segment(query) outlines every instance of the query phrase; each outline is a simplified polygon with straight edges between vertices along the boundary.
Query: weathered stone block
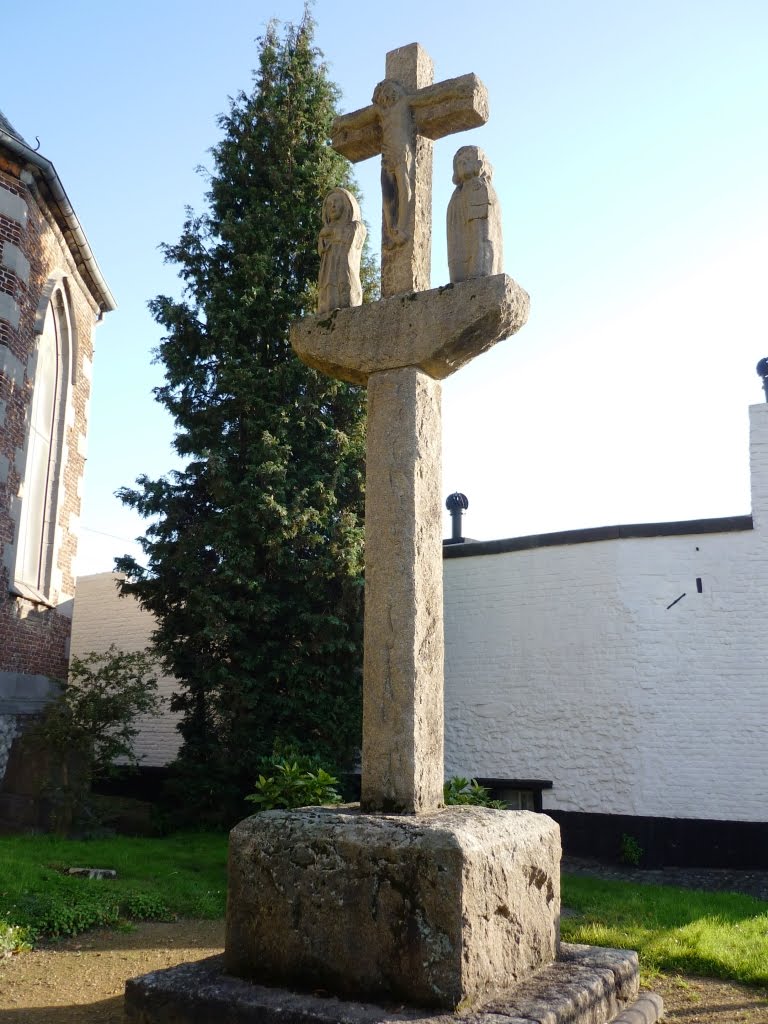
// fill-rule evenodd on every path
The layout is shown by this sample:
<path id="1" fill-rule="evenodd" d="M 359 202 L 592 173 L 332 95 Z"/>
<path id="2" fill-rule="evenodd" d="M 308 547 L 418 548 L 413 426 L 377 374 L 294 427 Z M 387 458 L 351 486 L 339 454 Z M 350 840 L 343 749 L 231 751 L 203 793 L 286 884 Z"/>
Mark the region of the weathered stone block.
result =
<path id="1" fill-rule="evenodd" d="M 263 983 L 309 989 L 321 988 L 347 998 L 399 1000 L 413 1005 L 451 1008 L 486 1000 L 555 958 L 559 941 L 559 828 L 546 815 L 455 806 L 422 817 L 367 815 L 352 806 L 264 812 L 240 823 L 231 833 L 225 963 L 230 973 Z"/>

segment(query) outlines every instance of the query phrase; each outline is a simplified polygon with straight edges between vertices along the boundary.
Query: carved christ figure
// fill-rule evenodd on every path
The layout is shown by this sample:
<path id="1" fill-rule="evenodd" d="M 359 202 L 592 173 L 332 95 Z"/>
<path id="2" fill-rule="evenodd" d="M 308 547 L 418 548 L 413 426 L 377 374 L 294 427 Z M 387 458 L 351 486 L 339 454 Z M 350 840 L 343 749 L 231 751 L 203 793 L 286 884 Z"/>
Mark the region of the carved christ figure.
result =
<path id="1" fill-rule="evenodd" d="M 381 132 L 381 146 L 382 162 L 381 177 L 385 236 L 384 245 L 389 248 L 401 245 L 409 239 L 406 228 L 413 190 L 412 186 L 416 132 L 413 120 L 412 104 L 417 98 L 406 93 L 401 84 L 393 80 L 387 79 L 376 85 L 372 99 L 373 108 L 365 108 L 345 116 L 345 128 L 349 131 L 369 128 L 372 112 Z"/>
<path id="2" fill-rule="evenodd" d="M 383 297 L 428 289 L 430 284 L 432 141 L 484 124 L 489 116 L 487 91 L 476 75 L 470 74 L 434 83 L 432 61 L 418 43 L 388 53 L 384 80 L 376 86 L 370 105 L 335 118 L 331 133 L 332 147 L 355 163 L 381 154 L 382 214 L 381 292 Z"/>
<path id="3" fill-rule="evenodd" d="M 362 248 L 366 233 L 356 198 L 346 189 L 340 187 L 332 190 L 324 200 L 322 213 L 323 225 L 318 238 L 318 251 L 321 257 L 318 284 L 317 313 L 325 313 L 337 308 L 345 308 L 362 305 L 362 290 L 360 280 L 360 265 Z"/>
<path id="4" fill-rule="evenodd" d="M 410 240 L 407 228 L 413 196 L 416 138 L 422 118 L 428 125 L 431 109 L 439 103 L 443 110 L 460 101 L 466 102 L 468 89 L 475 89 L 474 75 L 410 93 L 398 82 L 392 79 L 385 79 L 376 86 L 372 98 L 372 106 L 346 115 L 342 119 L 346 133 L 369 129 L 374 119 L 380 132 L 381 172 L 385 248 L 395 248 Z M 433 137 L 440 137 L 439 129 L 435 128 Z"/>
<path id="5" fill-rule="evenodd" d="M 386 234 L 385 244 L 392 246 L 401 245 L 409 238 L 406 229 L 412 192 L 411 182 L 413 174 L 415 132 L 409 100 L 402 86 L 394 80 L 385 80 L 376 86 L 372 99 L 380 120 L 382 135 L 382 163 L 381 176 L 384 222 Z"/>
<path id="6" fill-rule="evenodd" d="M 455 153 L 453 181 L 456 188 L 450 200 L 447 213 L 447 242 L 450 279 L 452 283 L 503 273 L 503 243 L 500 205 L 492 181 L 492 168 L 483 150 L 476 146 L 464 146 Z"/>

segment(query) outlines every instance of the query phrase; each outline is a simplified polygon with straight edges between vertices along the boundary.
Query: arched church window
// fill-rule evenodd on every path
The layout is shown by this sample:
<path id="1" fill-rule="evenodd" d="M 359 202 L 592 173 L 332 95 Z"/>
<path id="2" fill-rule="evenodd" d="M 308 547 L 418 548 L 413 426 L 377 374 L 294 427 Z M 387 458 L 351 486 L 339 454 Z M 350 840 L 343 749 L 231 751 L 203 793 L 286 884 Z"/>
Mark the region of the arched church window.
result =
<path id="1" fill-rule="evenodd" d="M 26 453 L 20 497 L 21 502 L 16 549 L 16 581 L 45 598 L 49 597 L 56 554 L 56 529 L 63 460 L 65 418 L 71 348 L 71 331 L 67 297 L 60 284 L 51 291 L 44 313 L 42 330 L 39 335 L 33 375 L 33 389 L 25 449 Z"/>

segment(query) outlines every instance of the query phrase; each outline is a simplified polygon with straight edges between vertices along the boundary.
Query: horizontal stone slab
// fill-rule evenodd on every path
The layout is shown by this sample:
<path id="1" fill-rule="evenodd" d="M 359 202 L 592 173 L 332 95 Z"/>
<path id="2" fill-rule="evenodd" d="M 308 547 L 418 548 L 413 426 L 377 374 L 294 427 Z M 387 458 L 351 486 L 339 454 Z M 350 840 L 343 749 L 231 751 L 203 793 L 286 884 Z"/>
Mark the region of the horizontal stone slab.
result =
<path id="1" fill-rule="evenodd" d="M 427 291 L 397 295 L 364 305 L 304 318 L 292 325 L 290 336 L 292 346 L 302 361 L 332 377 L 364 386 L 371 373 L 414 365 L 435 379 L 443 380 L 474 358 L 515 333 L 527 322 L 529 308 L 529 295 L 506 275 L 501 274 L 445 286 Z"/>
<path id="2" fill-rule="evenodd" d="M 152 973 L 127 981 L 125 995 L 126 1024 L 204 1024 L 225 1020 L 230 1024 L 396 1024 L 456 1024 L 457 1018 L 465 1024 L 602 1024 L 633 1022 L 655 1024 L 664 1011 L 660 998 L 647 993 L 638 998 L 638 964 L 635 952 L 564 944 L 560 961 L 535 973 L 524 985 L 510 991 L 507 999 L 496 999 L 492 1006 L 464 1010 L 459 1018 L 452 1014 L 342 1000 L 328 994 L 307 994 L 252 983 L 226 974 L 222 955 Z"/>

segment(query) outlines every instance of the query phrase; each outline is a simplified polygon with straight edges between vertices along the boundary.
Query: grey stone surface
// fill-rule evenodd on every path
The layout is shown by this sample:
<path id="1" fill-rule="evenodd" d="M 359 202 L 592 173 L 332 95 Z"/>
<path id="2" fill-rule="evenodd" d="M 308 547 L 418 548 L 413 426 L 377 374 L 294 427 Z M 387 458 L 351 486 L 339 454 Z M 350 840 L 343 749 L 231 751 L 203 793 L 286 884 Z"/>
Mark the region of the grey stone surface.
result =
<path id="1" fill-rule="evenodd" d="M 28 207 L 26 201 L 19 196 L 11 192 L 4 188 L 0 188 L 0 214 L 20 224 L 26 225 L 28 214 Z"/>
<path id="2" fill-rule="evenodd" d="M 299 357 L 307 364 L 329 375 L 358 384 L 366 384 L 371 373 L 409 366 L 416 366 L 435 379 L 444 379 L 499 342 L 513 335 L 526 323 L 529 310 L 529 295 L 506 275 L 501 274 L 403 296 L 397 296 L 351 309 L 338 310 L 328 315 L 307 317 L 293 324 L 290 333 L 291 343 Z"/>
<path id="3" fill-rule="evenodd" d="M 457 806 L 421 816 L 369 815 L 348 807 L 263 812 L 240 823 L 231 833 L 225 961 L 230 972 L 260 982 L 325 990 L 349 998 L 398 1000 L 410 1005 L 453 1007 L 485 999 L 555 958 L 559 932 L 559 828 L 545 815 Z"/>
<path id="4" fill-rule="evenodd" d="M 443 662 L 444 658 L 442 580 L 440 384 L 413 367 L 372 374 L 368 384 L 368 425 L 366 455 L 366 541 L 362 780 L 361 804 L 365 811 L 402 811 L 413 813 L 437 809 L 443 798 Z"/>
<path id="5" fill-rule="evenodd" d="M 0 674 L 0 715 L 25 715 L 38 713 L 59 691 L 59 684 L 45 675 L 34 675 L 20 672 L 3 670 Z"/>
<path id="6" fill-rule="evenodd" d="M 0 319 L 4 320 L 14 328 L 18 328 L 20 320 L 20 307 L 18 303 L 12 296 L 5 292 L 0 292 Z"/>
<path id="7" fill-rule="evenodd" d="M 663 1002 L 660 996 L 654 993 L 643 993 L 635 1002 L 623 1009 L 609 1024 L 655 1024 L 663 1015 Z"/>
<path id="8" fill-rule="evenodd" d="M 381 153 L 383 186 L 381 283 L 383 296 L 429 289 L 430 278 L 432 214 L 431 210 L 432 140 L 482 125 L 488 118 L 487 91 L 475 75 L 468 75 L 434 84 L 432 59 L 419 44 L 415 43 L 389 52 L 386 58 L 385 79 L 375 87 L 372 105 L 336 118 L 332 132 L 332 146 L 355 163 Z"/>
<path id="9" fill-rule="evenodd" d="M 29 279 L 30 267 L 29 261 L 18 247 L 7 241 L 2 245 L 2 265 L 10 270 L 22 281 L 26 283 Z"/>
<path id="10" fill-rule="evenodd" d="M 637 985 L 637 961 L 635 955 L 624 951 L 593 948 L 590 957 L 591 967 L 565 959 L 558 978 L 569 994 L 567 998 L 558 998 L 555 991 L 554 1009 L 538 1013 L 533 1009 L 524 1016 L 517 1015 L 514 989 L 492 1009 L 488 1007 L 465 1011 L 458 1016 L 441 1012 L 427 1012 L 371 1003 L 349 1001 L 249 983 L 226 974 L 222 956 L 155 972 L 129 981 L 126 986 L 126 1024 L 210 1024 L 214 1021 L 225 1021 L 229 1024 L 385 1024 L 406 1021 L 427 1024 L 456 1024 L 457 1020 L 472 1024 L 608 1024 L 611 1019 L 600 1015 L 613 1000 L 607 991 L 617 958 L 624 958 L 624 973 L 632 973 Z M 661 1015 L 661 999 L 645 994 L 621 1009 L 610 1024 L 653 1024 Z M 553 974 L 548 967 L 533 977 L 529 985 L 529 1004 L 535 1006 L 533 991 L 537 978 L 541 978 L 541 992 L 552 994 Z M 570 948 L 564 944 L 563 952 L 567 954 Z"/>

